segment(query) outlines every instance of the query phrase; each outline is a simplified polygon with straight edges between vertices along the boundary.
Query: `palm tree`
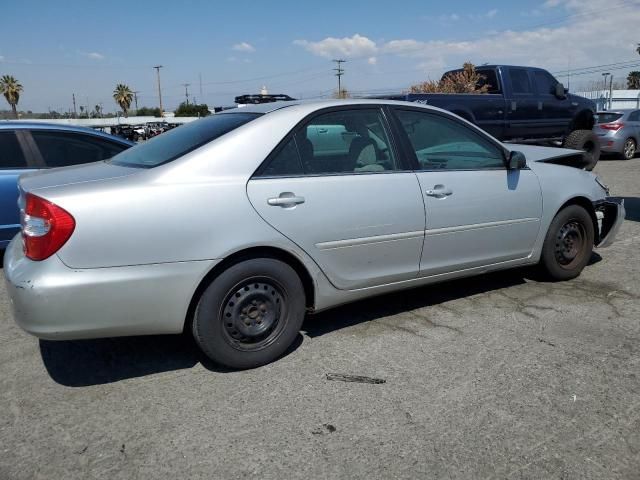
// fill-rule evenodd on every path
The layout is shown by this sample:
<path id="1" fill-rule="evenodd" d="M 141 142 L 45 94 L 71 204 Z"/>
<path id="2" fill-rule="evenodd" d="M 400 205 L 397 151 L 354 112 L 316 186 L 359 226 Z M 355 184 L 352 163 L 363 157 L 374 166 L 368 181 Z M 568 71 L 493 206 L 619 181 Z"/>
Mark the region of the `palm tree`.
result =
<path id="1" fill-rule="evenodd" d="M 133 91 L 127 85 L 123 84 L 117 84 L 115 89 L 113 93 L 113 97 L 115 101 L 120 107 L 123 110 L 125 117 L 128 116 L 128 110 L 130 106 L 133 99 Z"/>
<path id="2" fill-rule="evenodd" d="M 628 74 L 627 81 L 627 88 L 630 89 L 640 89 L 640 71 L 632 71 Z"/>
<path id="3" fill-rule="evenodd" d="M 8 75 L 5 75 L 0 78 L 0 91 L 5 97 L 7 101 L 10 105 L 15 118 L 18 118 L 17 105 L 19 100 L 20 94 L 23 90 L 23 86 L 12 76 Z"/>

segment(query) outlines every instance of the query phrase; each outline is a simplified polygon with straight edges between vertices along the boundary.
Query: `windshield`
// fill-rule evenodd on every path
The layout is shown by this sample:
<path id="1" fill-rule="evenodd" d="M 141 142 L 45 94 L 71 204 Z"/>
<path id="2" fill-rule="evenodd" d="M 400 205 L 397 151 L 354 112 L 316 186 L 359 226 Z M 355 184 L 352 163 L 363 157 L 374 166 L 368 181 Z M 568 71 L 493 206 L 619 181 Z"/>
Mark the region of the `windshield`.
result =
<path id="1" fill-rule="evenodd" d="M 597 123 L 599 124 L 604 123 L 608 123 L 613 122 L 621 118 L 623 115 L 619 113 L 598 113 L 597 116 Z"/>
<path id="2" fill-rule="evenodd" d="M 172 161 L 201 146 L 206 144 L 247 123 L 261 115 L 254 113 L 232 113 L 228 114 L 215 115 L 183 125 L 137 145 L 115 156 L 109 161 L 116 165 L 144 168 L 152 168 Z"/>

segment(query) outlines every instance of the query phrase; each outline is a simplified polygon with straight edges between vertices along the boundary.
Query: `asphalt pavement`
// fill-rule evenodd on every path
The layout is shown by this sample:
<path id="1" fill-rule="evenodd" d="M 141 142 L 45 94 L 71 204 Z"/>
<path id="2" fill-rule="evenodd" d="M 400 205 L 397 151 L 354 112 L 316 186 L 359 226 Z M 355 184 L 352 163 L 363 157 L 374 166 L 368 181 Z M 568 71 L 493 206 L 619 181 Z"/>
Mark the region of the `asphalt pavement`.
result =
<path id="1" fill-rule="evenodd" d="M 639 479 L 640 471 L 640 158 L 631 161 L 603 160 L 595 168 L 615 195 L 626 198 L 627 218 L 614 245 L 597 251 L 579 279 L 562 283 L 545 283 L 529 270 L 503 272 L 375 298 L 308 317 L 294 347 L 281 359 L 265 367 L 241 372 L 225 371 L 202 359 L 190 340 L 184 336 L 144 337 L 71 342 L 41 342 L 20 330 L 12 321 L 5 287 L 0 281 L 0 479 L 207 479 L 370 478 Z"/>

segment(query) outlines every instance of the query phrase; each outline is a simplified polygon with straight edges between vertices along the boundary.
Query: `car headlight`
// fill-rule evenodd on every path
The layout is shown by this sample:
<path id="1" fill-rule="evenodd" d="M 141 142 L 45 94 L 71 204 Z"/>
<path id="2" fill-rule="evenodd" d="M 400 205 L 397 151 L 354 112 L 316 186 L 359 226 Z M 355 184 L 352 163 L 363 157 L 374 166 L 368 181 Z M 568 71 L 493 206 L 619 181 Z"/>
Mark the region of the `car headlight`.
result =
<path id="1" fill-rule="evenodd" d="M 607 196 L 610 194 L 608 186 L 599 178 L 601 177 L 595 177 L 595 180 L 602 189 L 606 192 Z"/>

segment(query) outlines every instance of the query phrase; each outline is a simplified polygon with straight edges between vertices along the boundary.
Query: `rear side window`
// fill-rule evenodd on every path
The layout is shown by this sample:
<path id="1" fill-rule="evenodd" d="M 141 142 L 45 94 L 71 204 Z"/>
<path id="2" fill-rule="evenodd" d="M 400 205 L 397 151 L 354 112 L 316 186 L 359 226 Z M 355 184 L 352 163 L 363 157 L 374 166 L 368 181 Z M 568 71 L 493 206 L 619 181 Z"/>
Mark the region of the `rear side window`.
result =
<path id="1" fill-rule="evenodd" d="M 484 77 L 478 82 L 477 86 L 480 87 L 487 85 L 488 87 L 487 93 L 493 94 L 497 94 L 501 93 L 500 85 L 497 77 L 497 73 L 495 69 L 488 69 L 486 70 L 477 70 L 478 73 Z"/>
<path id="2" fill-rule="evenodd" d="M 531 94 L 532 90 L 529 78 L 528 71 L 524 69 L 509 69 L 510 74 L 512 89 L 514 94 Z"/>
<path id="3" fill-rule="evenodd" d="M 112 159 L 112 164 L 143 168 L 152 168 L 172 161 L 201 146 L 214 140 L 262 115 L 255 113 L 230 113 L 228 114 L 218 114 L 186 124 L 155 137 L 148 141 L 137 145 L 123 152 Z"/>
<path id="4" fill-rule="evenodd" d="M 124 150 L 126 146 L 97 137 L 80 133 L 32 130 L 31 134 L 45 163 L 49 167 L 60 167 L 107 160 Z"/>
<path id="5" fill-rule="evenodd" d="M 0 169 L 23 168 L 27 167 L 27 165 L 25 157 L 14 132 L 10 131 L 0 131 Z"/>
<path id="6" fill-rule="evenodd" d="M 617 113 L 598 113 L 597 116 L 597 122 L 598 124 L 615 122 L 616 121 L 620 119 L 624 115 Z"/>
<path id="7" fill-rule="evenodd" d="M 556 86 L 558 82 L 549 74 L 547 72 L 543 71 L 536 70 L 534 73 L 535 83 L 536 81 L 537 92 L 540 94 L 554 94 Z"/>
<path id="8" fill-rule="evenodd" d="M 640 121 L 640 110 L 638 110 L 631 113 L 628 118 L 629 121 Z"/>

